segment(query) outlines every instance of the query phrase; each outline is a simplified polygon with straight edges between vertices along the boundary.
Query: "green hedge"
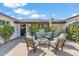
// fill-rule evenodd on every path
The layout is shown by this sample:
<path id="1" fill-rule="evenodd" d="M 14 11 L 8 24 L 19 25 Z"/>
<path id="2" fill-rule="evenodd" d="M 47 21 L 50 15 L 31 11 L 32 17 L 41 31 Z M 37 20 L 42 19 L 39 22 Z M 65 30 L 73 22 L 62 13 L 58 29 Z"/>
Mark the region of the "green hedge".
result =
<path id="1" fill-rule="evenodd" d="M 73 25 L 69 25 L 66 29 L 67 35 L 68 33 L 68 38 L 73 41 L 78 42 L 79 42 L 79 26 L 74 24 Z"/>
<path id="2" fill-rule="evenodd" d="M 7 25 L 2 25 L 4 26 L 0 26 L 0 35 L 5 41 L 9 39 L 10 39 L 10 38 L 12 35 L 14 31 L 14 27 Z"/>

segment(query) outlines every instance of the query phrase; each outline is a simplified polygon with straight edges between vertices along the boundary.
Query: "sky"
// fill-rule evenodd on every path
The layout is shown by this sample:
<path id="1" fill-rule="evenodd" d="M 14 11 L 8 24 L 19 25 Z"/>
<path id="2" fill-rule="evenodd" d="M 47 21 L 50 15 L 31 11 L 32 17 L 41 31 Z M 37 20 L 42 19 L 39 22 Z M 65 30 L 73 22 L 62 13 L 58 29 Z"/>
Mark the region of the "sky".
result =
<path id="1" fill-rule="evenodd" d="M 0 3 L 0 12 L 2 12 L 14 18 L 19 19 L 52 19 L 53 18 L 57 20 L 64 20 L 65 19 L 79 14 L 79 3 Z"/>

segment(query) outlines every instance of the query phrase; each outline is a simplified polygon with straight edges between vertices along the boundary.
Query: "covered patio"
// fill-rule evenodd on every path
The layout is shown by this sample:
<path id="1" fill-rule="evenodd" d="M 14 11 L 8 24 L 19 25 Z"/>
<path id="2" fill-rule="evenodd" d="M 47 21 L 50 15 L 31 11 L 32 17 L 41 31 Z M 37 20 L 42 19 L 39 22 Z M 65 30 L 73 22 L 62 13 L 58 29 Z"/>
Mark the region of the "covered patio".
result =
<path id="1" fill-rule="evenodd" d="M 44 46 L 41 47 L 43 48 L 39 48 L 39 45 L 35 53 L 34 54 L 33 49 L 30 48 L 29 52 L 28 50 L 27 52 L 27 47 L 25 42 L 24 37 L 19 37 L 11 41 L 5 43 L 4 45 L 0 46 L 0 56 L 79 56 L 79 44 L 69 41 L 66 42 L 64 47 L 63 51 L 58 51 L 56 55 L 55 53 L 54 55 L 53 48 L 48 49 L 46 45 Z"/>
<path id="2" fill-rule="evenodd" d="M 63 29 L 66 22 L 67 21 L 61 20 L 58 21 L 54 20 L 45 20 L 39 19 L 37 20 L 33 19 L 30 19 L 26 20 L 21 20 L 17 21 L 19 20 L 13 22 L 16 24 L 19 24 L 20 26 L 19 30 L 20 28 L 20 34 L 24 34 L 22 35 L 23 37 L 25 33 L 30 32 L 30 33 L 34 32 L 38 32 L 40 28 L 41 29 L 44 29 L 46 31 L 53 31 L 51 32 L 56 31 L 58 31 Z M 52 28 L 52 30 L 49 29 Z"/>

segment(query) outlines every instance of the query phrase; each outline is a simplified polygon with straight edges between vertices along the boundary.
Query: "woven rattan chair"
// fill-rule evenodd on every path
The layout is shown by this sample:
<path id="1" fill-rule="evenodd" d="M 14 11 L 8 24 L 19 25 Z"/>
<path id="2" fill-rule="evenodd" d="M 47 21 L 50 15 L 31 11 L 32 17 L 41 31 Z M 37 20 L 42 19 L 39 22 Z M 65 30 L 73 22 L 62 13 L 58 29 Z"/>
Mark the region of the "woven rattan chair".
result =
<path id="1" fill-rule="evenodd" d="M 30 37 L 25 37 L 25 40 L 27 45 L 27 49 L 29 52 L 29 47 L 32 47 L 34 50 L 34 54 L 36 51 L 36 49 L 39 44 L 39 42 L 35 40 L 36 39 L 32 36 L 28 36 Z"/>
<path id="2" fill-rule="evenodd" d="M 66 41 L 66 37 L 64 36 L 62 37 L 60 37 L 54 38 L 54 41 L 50 41 L 49 43 L 49 47 L 50 46 L 54 48 L 55 55 L 56 54 L 58 49 L 61 48 L 62 51 L 64 46 L 64 45 Z"/>

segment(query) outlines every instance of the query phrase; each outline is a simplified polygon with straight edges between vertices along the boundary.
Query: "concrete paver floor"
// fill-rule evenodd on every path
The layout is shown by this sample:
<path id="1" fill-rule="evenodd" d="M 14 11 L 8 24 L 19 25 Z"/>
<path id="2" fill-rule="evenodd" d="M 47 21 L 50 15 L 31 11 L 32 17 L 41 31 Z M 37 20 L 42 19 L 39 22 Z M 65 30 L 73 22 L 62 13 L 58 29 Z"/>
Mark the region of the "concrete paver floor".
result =
<path id="1" fill-rule="evenodd" d="M 27 49 L 25 41 L 23 38 L 24 37 L 20 37 L 4 44 L 1 46 L 0 47 L 0 56 L 79 56 L 79 44 L 72 42 L 66 42 L 65 46 L 63 50 L 64 51 L 59 51 L 57 52 L 59 53 L 55 54 L 54 55 L 53 48 L 48 49 L 47 46 L 42 46 L 41 48 L 39 47 L 37 48 L 36 53 L 34 53 L 32 48 L 28 49 L 30 50 L 28 52 Z"/>

